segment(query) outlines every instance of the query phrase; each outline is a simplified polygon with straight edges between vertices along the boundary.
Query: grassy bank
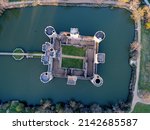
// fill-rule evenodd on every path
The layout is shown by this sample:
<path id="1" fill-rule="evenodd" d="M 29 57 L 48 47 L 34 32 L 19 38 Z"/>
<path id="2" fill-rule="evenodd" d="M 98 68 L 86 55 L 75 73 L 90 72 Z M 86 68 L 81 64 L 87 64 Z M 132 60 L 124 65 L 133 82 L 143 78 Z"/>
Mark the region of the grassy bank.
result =
<path id="1" fill-rule="evenodd" d="M 150 105 L 146 105 L 141 103 L 137 103 L 134 109 L 133 113 L 150 113 Z"/>
<path id="2" fill-rule="evenodd" d="M 139 89 L 149 91 L 150 93 L 150 30 L 146 30 L 143 25 L 142 28 L 142 35 L 141 50 L 141 58 L 140 69 L 139 84 Z"/>

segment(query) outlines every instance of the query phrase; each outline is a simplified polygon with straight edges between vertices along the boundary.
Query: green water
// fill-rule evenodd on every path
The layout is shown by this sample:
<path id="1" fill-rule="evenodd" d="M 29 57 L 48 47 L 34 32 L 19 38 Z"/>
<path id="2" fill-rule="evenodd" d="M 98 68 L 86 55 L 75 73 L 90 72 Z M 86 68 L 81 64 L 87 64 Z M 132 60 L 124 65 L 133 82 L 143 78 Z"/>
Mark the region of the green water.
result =
<path id="1" fill-rule="evenodd" d="M 130 18 L 130 14 L 128 11 L 121 9 L 97 8 L 75 7 L 36 7 L 32 8 L 17 9 L 6 11 L 2 17 L 0 17 L 0 51 L 13 51 L 16 47 L 20 47 L 27 51 L 41 51 L 41 47 L 44 42 L 49 40 L 44 33 L 44 29 L 47 25 L 51 25 L 55 28 L 57 32 L 64 31 L 69 31 L 71 27 L 78 27 L 81 35 L 94 35 L 96 31 L 103 30 L 106 34 L 106 39 L 101 43 L 100 48 L 100 52 L 106 53 L 106 63 L 98 66 L 98 73 L 103 77 L 104 81 L 104 85 L 98 89 L 89 82 L 91 81 L 82 81 L 78 80 L 76 86 L 66 86 L 66 79 L 54 78 L 50 83 L 46 84 L 41 84 L 39 77 L 42 72 L 47 70 L 47 66 L 42 65 L 40 59 L 25 59 L 21 61 L 16 61 L 11 57 L 4 56 L 0 56 L 0 100 L 5 101 L 15 99 L 25 100 L 30 104 L 38 104 L 41 98 L 49 98 L 56 102 L 61 101 L 66 101 L 73 98 L 74 99 L 79 100 L 85 103 L 89 103 L 96 102 L 101 104 L 114 103 L 120 100 L 126 100 L 128 95 L 128 88 L 131 71 L 128 62 L 128 52 L 129 44 L 133 41 L 134 35 L 134 23 Z"/>

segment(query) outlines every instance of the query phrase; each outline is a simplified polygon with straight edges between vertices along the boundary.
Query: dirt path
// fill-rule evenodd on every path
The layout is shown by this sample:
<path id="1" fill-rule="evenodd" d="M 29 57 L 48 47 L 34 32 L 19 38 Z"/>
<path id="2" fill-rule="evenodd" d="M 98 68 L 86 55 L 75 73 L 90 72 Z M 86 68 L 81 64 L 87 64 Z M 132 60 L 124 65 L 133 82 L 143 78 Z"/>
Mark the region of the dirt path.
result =
<path id="1" fill-rule="evenodd" d="M 139 49 L 139 53 L 137 61 L 136 77 L 135 90 L 134 88 L 133 95 L 134 95 L 133 98 L 131 109 L 131 113 L 133 111 L 135 106 L 137 102 L 142 102 L 142 100 L 143 99 L 139 98 L 138 93 L 138 84 L 139 80 L 140 68 L 140 62 L 141 52 Z M 136 30 L 138 31 L 138 44 L 141 44 L 141 21 L 140 19 L 137 23 L 138 25 Z"/>

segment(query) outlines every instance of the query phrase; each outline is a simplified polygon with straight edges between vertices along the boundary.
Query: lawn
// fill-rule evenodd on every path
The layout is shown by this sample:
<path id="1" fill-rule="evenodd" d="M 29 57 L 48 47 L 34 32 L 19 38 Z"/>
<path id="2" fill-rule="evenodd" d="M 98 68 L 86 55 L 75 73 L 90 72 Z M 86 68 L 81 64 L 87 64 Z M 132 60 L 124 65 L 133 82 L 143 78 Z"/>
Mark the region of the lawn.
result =
<path id="1" fill-rule="evenodd" d="M 146 105 L 141 103 L 137 103 L 134 109 L 133 113 L 150 113 L 150 105 Z"/>
<path id="2" fill-rule="evenodd" d="M 63 58 L 62 59 L 62 67 L 69 68 L 75 68 L 82 69 L 83 67 L 83 60 L 79 59 Z"/>
<path id="3" fill-rule="evenodd" d="M 142 35 L 141 50 L 141 58 L 140 69 L 139 84 L 139 89 L 149 91 L 150 93 L 150 30 L 146 30 L 143 25 L 142 28 Z"/>
<path id="4" fill-rule="evenodd" d="M 71 55 L 76 56 L 80 56 L 84 57 L 85 55 L 86 50 L 84 48 L 80 48 L 72 46 L 62 46 L 62 53 L 65 55 Z"/>

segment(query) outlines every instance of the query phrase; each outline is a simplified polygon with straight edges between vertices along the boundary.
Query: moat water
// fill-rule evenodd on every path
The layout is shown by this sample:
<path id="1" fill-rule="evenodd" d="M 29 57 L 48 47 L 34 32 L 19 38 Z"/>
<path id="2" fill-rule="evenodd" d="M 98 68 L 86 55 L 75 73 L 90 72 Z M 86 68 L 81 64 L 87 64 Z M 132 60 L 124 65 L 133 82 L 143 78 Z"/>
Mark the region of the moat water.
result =
<path id="1" fill-rule="evenodd" d="M 44 33 L 44 30 L 47 25 L 51 25 L 55 28 L 58 33 L 61 31 L 69 31 L 71 27 L 75 27 L 79 28 L 80 34 L 93 36 L 97 30 L 103 30 L 106 34 L 106 39 L 101 43 L 99 48 L 100 52 L 106 53 L 106 60 L 105 64 L 98 65 L 98 72 L 102 77 L 104 81 L 103 86 L 98 88 L 92 85 L 91 81 L 84 81 L 78 80 L 76 86 L 70 86 L 66 85 L 67 79 L 63 79 L 57 78 L 53 79 L 50 83 L 46 84 L 41 83 L 40 78 L 41 73 L 47 70 L 47 67 L 42 64 L 40 59 L 24 59 L 21 61 L 16 61 L 10 56 L 0 56 L 0 100 L 3 101 L 13 100 L 17 99 L 21 100 L 26 101 L 30 104 L 38 104 L 41 98 L 49 98 L 56 102 L 62 101 L 66 101 L 70 99 L 74 99 L 82 102 L 86 104 L 95 102 L 104 105 L 102 104 L 114 103 L 120 100 L 126 100 L 128 95 L 128 88 L 130 80 L 131 70 L 128 62 L 129 54 L 128 52 L 129 48 L 129 44 L 133 41 L 134 37 L 134 22 L 131 20 L 129 12 L 123 9 L 98 8 L 76 7 L 58 7 L 45 6 L 41 7 L 37 7 L 18 9 L 9 10 L 4 13 L 0 18 L 0 51 L 4 51 L 11 52 L 17 47 L 21 47 L 27 52 L 34 52 L 41 51 L 42 44 L 49 39 L 47 37 Z"/>

